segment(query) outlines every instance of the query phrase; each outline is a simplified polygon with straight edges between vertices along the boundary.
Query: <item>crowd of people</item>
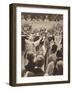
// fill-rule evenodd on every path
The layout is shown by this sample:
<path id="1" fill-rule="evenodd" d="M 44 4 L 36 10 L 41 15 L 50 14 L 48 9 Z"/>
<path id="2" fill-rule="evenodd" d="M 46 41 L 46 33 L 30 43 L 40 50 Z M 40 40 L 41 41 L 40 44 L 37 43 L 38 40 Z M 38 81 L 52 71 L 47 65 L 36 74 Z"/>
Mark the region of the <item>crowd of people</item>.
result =
<path id="1" fill-rule="evenodd" d="M 28 21 L 32 20 L 31 19 L 31 15 L 26 19 L 26 17 L 25 19 L 23 14 L 22 19 L 22 30 L 21 35 L 22 33 L 21 37 L 22 43 L 22 57 L 23 57 L 22 59 L 23 63 L 22 63 L 23 65 L 22 72 L 21 76 L 23 77 L 27 76 L 25 77 L 41 76 L 43 76 L 48 75 L 46 76 L 59 75 L 63 75 L 63 34 L 62 19 L 60 19 L 60 20 L 56 18 L 57 17 L 59 18 L 58 14 L 57 16 L 54 15 L 53 21 L 51 18 L 51 22 L 48 18 L 49 18 L 46 14 L 46 18 L 45 19 L 49 21 L 45 23 L 47 24 L 42 26 L 42 22 L 43 22 L 45 21 L 41 21 L 39 20 L 44 20 L 44 19 L 41 15 L 40 19 L 39 17 L 37 22 L 37 19 L 38 18 L 32 18 L 36 20 L 35 23 L 33 20 L 33 23 Z M 49 23 L 52 25 L 51 27 L 49 24 Z M 51 24 L 53 23 L 54 25 Z M 55 20 L 57 19 L 57 21 Z M 36 27 L 38 28 L 35 28 Z"/>

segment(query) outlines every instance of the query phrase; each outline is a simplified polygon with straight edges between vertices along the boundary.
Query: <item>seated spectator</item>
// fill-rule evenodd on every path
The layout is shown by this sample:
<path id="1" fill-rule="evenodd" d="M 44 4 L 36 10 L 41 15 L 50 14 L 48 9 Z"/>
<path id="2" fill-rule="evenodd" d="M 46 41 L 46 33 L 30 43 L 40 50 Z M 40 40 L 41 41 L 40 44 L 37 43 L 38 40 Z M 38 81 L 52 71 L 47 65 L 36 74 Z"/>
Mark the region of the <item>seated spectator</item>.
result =
<path id="1" fill-rule="evenodd" d="M 42 67 L 44 64 L 44 57 L 42 55 L 38 55 L 35 62 L 35 67 L 34 72 L 35 76 L 43 76 L 44 74 L 44 70 L 43 72 Z"/>
<path id="2" fill-rule="evenodd" d="M 44 71 L 42 70 L 42 67 L 44 63 L 44 57 L 42 56 L 41 55 L 37 56 L 36 60 L 35 60 L 35 62 L 32 61 L 30 62 L 30 58 L 32 58 L 31 56 L 30 57 L 28 56 L 29 62 L 28 65 L 25 67 L 27 72 L 26 73 L 25 76 L 28 76 L 28 77 L 33 77 L 33 76 L 43 76 L 44 75 Z M 33 60 L 31 59 L 31 60 Z"/>
<path id="3" fill-rule="evenodd" d="M 35 65 L 34 62 L 34 54 L 31 52 L 30 51 L 27 55 L 28 64 L 25 66 L 26 71 L 32 71 L 33 70 Z"/>
<path id="4" fill-rule="evenodd" d="M 56 54 L 57 58 L 54 69 L 54 75 L 63 75 L 63 59 L 62 50 L 60 50 L 62 49 L 58 50 Z"/>
<path id="5" fill-rule="evenodd" d="M 34 66 L 35 68 L 34 58 L 34 54 L 32 52 L 28 52 L 27 57 L 28 63 L 25 67 L 25 68 L 22 73 L 22 76 L 28 76 L 28 72 L 33 72 Z"/>

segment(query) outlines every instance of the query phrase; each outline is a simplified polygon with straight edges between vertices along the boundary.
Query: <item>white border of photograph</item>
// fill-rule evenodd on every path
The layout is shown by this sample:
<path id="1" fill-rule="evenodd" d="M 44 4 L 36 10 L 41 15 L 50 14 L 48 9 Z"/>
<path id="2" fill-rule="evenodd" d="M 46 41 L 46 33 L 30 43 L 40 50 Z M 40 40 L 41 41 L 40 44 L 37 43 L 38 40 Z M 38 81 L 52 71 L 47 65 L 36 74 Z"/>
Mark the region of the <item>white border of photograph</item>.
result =
<path id="1" fill-rule="evenodd" d="M 16 83 L 29 83 L 44 82 L 52 82 L 56 81 L 54 82 L 59 81 L 67 81 L 68 79 L 68 10 L 63 9 L 59 9 L 45 8 L 36 8 L 32 7 L 34 8 L 30 7 L 17 7 L 16 10 L 16 21 L 17 19 L 16 24 Z M 21 77 L 21 12 L 30 13 L 41 13 L 48 14 L 46 13 L 51 14 L 63 14 L 63 75 L 55 76 L 48 76 L 34 77 Z"/>

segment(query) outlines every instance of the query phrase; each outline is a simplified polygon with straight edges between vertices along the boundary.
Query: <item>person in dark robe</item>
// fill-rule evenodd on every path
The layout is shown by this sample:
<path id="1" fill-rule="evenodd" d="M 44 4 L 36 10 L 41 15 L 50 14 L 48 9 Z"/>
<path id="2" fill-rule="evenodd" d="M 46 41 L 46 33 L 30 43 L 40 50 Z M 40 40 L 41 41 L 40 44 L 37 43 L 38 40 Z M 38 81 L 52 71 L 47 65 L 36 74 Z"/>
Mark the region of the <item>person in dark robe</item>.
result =
<path id="1" fill-rule="evenodd" d="M 35 67 L 34 72 L 35 76 L 43 76 L 44 74 L 44 72 L 42 68 L 44 67 L 42 67 L 44 64 L 44 57 L 42 55 L 38 55 L 35 62 Z"/>
<path id="2" fill-rule="evenodd" d="M 53 46 L 52 44 L 51 53 L 48 58 L 48 64 L 47 71 L 49 76 L 53 75 L 54 73 L 55 65 L 57 57 L 56 57 L 57 45 L 55 43 Z"/>

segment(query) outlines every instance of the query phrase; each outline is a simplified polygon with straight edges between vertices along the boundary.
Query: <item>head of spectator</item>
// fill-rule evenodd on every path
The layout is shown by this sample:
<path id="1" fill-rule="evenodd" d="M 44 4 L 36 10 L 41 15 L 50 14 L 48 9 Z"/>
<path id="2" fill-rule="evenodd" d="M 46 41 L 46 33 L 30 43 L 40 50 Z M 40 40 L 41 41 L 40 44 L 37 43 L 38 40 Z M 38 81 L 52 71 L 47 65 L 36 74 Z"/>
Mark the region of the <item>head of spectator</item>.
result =
<path id="1" fill-rule="evenodd" d="M 58 45 L 54 44 L 52 46 L 51 52 L 52 50 L 52 53 L 55 53 L 57 50 L 57 46 Z"/>
<path id="2" fill-rule="evenodd" d="M 29 62 L 33 62 L 34 60 L 34 53 L 32 52 L 28 52 L 27 57 L 27 58 Z"/>
<path id="3" fill-rule="evenodd" d="M 61 54 L 63 54 L 61 49 L 59 50 L 58 50 L 56 54 L 57 58 L 58 58 L 62 59 L 63 55 Z"/>
<path id="4" fill-rule="evenodd" d="M 35 64 L 38 68 L 41 68 L 43 66 L 44 62 L 44 57 L 42 55 L 38 55 L 36 59 Z"/>

